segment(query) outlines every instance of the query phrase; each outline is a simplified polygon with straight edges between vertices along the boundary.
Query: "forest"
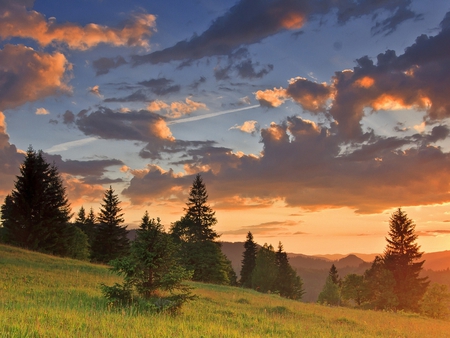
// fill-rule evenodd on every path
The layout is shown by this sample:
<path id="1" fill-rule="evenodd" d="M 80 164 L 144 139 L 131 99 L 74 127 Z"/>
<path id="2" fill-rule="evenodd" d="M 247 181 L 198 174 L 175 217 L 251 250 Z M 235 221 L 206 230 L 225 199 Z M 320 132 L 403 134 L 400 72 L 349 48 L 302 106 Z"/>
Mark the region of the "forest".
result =
<path id="1" fill-rule="evenodd" d="M 56 166 L 48 163 L 45 159 L 42 151 L 35 151 L 30 145 L 13 189 L 6 197 L 1 208 L 0 239 L 3 243 L 57 256 L 74 258 L 108 265 L 124 281 L 110 285 L 101 284 L 102 294 L 114 308 L 135 306 L 143 311 L 177 313 L 186 302 L 196 298 L 186 280 L 252 289 L 262 293 L 276 294 L 285 298 L 301 301 L 305 291 L 302 278 L 292 266 L 281 242 L 276 249 L 270 244 L 257 245 L 250 231 L 246 237 L 239 276 L 234 271 L 230 261 L 221 250 L 220 235 L 213 229 L 218 221 L 208 202 L 208 194 L 201 175 L 197 174 L 191 186 L 183 216 L 166 231 L 159 218 L 151 218 L 146 210 L 134 239 L 130 241 L 117 194 L 111 187 L 105 191 L 100 210 L 96 213 L 92 208 L 87 212 L 82 206 L 74 218 L 63 182 Z M 375 258 L 370 267 L 362 274 L 350 273 L 341 278 L 335 264 L 331 266 L 317 302 L 332 306 L 343 306 L 365 309 L 411 312 L 442 319 L 448 319 L 450 296 L 447 285 L 432 283 L 421 275 L 423 268 L 422 252 L 416 241 L 415 223 L 399 208 L 390 217 L 384 253 Z"/>

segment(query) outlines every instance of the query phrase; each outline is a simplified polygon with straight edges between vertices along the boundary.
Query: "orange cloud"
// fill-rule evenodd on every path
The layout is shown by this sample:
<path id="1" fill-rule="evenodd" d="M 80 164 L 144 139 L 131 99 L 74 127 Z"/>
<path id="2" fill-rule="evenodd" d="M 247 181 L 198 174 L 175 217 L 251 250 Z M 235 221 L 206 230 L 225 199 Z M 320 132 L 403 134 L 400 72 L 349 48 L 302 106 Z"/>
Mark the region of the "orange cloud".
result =
<path id="1" fill-rule="evenodd" d="M 166 139 L 170 141 L 174 141 L 175 139 L 172 135 L 170 128 L 169 128 L 164 120 L 158 120 L 153 123 L 149 124 L 150 134 L 155 136 L 161 139 Z"/>
<path id="2" fill-rule="evenodd" d="M 262 106 L 275 107 L 277 107 L 284 103 L 287 97 L 288 97 L 285 89 L 281 88 L 275 88 L 272 90 L 258 90 L 255 94 L 255 98 L 259 101 Z"/>
<path id="3" fill-rule="evenodd" d="M 156 100 L 152 102 L 148 105 L 147 109 L 153 112 L 162 110 L 166 110 L 166 116 L 172 118 L 179 118 L 185 115 L 188 115 L 197 110 L 201 109 L 208 110 L 207 106 L 203 103 L 193 101 L 186 97 L 185 102 L 172 102 L 170 105 L 160 100 Z"/>
<path id="4" fill-rule="evenodd" d="M 368 76 L 366 76 L 362 78 L 356 81 L 355 80 L 355 85 L 359 87 L 367 88 L 372 87 L 375 81 L 374 80 L 374 79 Z"/>
<path id="5" fill-rule="evenodd" d="M 305 18 L 304 16 L 297 13 L 287 13 L 285 17 L 282 18 L 281 22 L 281 26 L 287 29 L 297 29 L 301 28 L 304 24 Z"/>
<path id="6" fill-rule="evenodd" d="M 254 134 L 259 128 L 258 127 L 258 122 L 254 120 L 250 120 L 252 121 L 246 121 L 241 125 L 236 125 L 230 128 L 230 130 L 232 129 L 236 129 L 246 133 Z"/>
<path id="7" fill-rule="evenodd" d="M 5 39 L 13 37 L 28 38 L 34 39 L 42 46 L 46 46 L 52 43 L 64 43 L 71 49 L 85 50 L 96 46 L 101 43 L 105 43 L 117 46 L 138 46 L 147 48 L 149 44 L 146 38 L 150 35 L 155 25 L 156 17 L 150 14 L 137 14 L 122 28 L 112 28 L 91 23 L 83 27 L 71 23 L 57 24 L 56 19 L 52 18 L 48 20 L 41 14 L 35 11 L 29 11 L 23 6 L 14 5 L 4 10 L 4 13 L 0 15 L 0 38 Z"/>
<path id="8" fill-rule="evenodd" d="M 36 112 L 34 113 L 37 115 L 47 115 L 51 113 L 47 110 L 48 109 L 43 108 L 37 108 Z"/>
<path id="9" fill-rule="evenodd" d="M 68 71 L 70 71 L 71 67 L 64 55 L 58 52 L 51 54 L 36 51 L 32 48 L 21 45 L 6 45 L 3 50 L 0 50 L 0 80 L 3 84 L 3 89 L 0 95 L 0 110 L 16 107 L 24 103 L 37 100 L 42 98 L 60 93 L 71 93 L 71 88 L 67 83 L 69 79 Z"/>
<path id="10" fill-rule="evenodd" d="M 65 184 L 67 195 L 72 207 L 80 206 L 87 203 L 95 203 L 100 201 L 104 193 L 104 188 L 99 184 L 88 184 L 84 183 L 79 179 L 73 176 L 66 174 L 61 174 Z"/>

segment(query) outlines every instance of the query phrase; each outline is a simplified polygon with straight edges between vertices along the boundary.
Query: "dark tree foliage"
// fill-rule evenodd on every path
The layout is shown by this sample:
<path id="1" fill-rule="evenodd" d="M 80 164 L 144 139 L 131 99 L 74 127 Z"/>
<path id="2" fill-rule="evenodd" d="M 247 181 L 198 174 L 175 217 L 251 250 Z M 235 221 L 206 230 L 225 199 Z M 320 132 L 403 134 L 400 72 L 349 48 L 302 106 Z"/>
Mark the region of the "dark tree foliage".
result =
<path id="1" fill-rule="evenodd" d="M 357 306 L 361 306 L 361 304 L 367 301 L 367 289 L 366 284 L 364 280 L 364 276 L 355 274 L 348 274 L 344 279 L 341 284 L 341 294 L 343 299 L 348 300 L 353 300 Z"/>
<path id="2" fill-rule="evenodd" d="M 327 276 L 326 282 L 323 289 L 319 295 L 318 298 L 318 302 L 322 304 L 335 305 L 335 306 L 340 305 L 340 299 L 339 286 L 333 282 L 331 276 Z"/>
<path id="3" fill-rule="evenodd" d="M 251 232 L 248 232 L 244 246 L 245 249 L 243 253 L 242 265 L 240 275 L 240 285 L 244 287 L 251 288 L 252 284 L 252 273 L 256 265 L 257 244 L 253 240 L 253 236 Z"/>
<path id="4" fill-rule="evenodd" d="M 369 303 L 372 308 L 378 310 L 395 310 L 398 305 L 398 298 L 394 291 L 395 283 L 394 277 L 391 271 L 387 269 L 381 256 L 377 256 L 372 264 L 371 268 L 365 272 L 364 277 L 366 285 L 366 296 Z"/>
<path id="5" fill-rule="evenodd" d="M 111 287 L 103 286 L 103 291 L 106 297 L 114 303 L 125 303 L 130 304 L 140 298 L 144 299 L 149 307 L 159 311 L 164 310 L 173 312 L 179 309 L 183 303 L 193 298 L 187 285 L 183 284 L 183 280 L 190 279 L 191 274 L 178 264 L 176 257 L 176 246 L 170 235 L 165 232 L 159 218 L 151 219 L 146 211 L 140 227 L 136 232 L 136 238 L 133 242 L 128 256 L 111 261 L 113 271 L 124 277 L 124 285 L 117 284 Z M 161 298 L 160 291 L 168 291 L 168 296 Z M 137 293 L 137 297 L 133 297 L 133 293 Z"/>
<path id="6" fill-rule="evenodd" d="M 398 299 L 398 309 L 417 311 L 419 310 L 419 303 L 427 289 L 429 283 L 426 278 L 419 277 L 424 261 L 419 261 L 423 253 L 419 251 L 419 247 L 416 242 L 417 236 L 415 233 L 415 224 L 400 208 L 392 214 L 389 223 L 389 228 L 388 237 L 386 238 L 387 244 L 383 257 L 385 268 L 391 272 L 395 281 L 394 291 Z"/>
<path id="7" fill-rule="evenodd" d="M 273 287 L 278 274 L 277 260 L 275 252 L 273 246 L 266 243 L 258 250 L 256 258 L 256 265 L 253 271 L 252 276 L 252 288 L 260 292 L 266 293 L 275 291 Z"/>
<path id="8" fill-rule="evenodd" d="M 191 187 L 188 200 L 185 210 L 186 214 L 178 221 L 173 224 L 171 228 L 172 235 L 180 244 L 180 260 L 185 268 L 193 272 L 193 280 L 221 284 L 231 284 L 236 283 L 236 276 L 232 269 L 231 263 L 221 251 L 221 244 L 215 241 L 219 236 L 212 228 L 217 222 L 214 212 L 207 203 L 208 195 L 204 184 L 199 173 L 195 178 Z"/>
<path id="9" fill-rule="evenodd" d="M 329 276 L 330 276 L 333 283 L 339 286 L 341 282 L 341 280 L 338 273 L 336 266 L 333 263 L 329 271 Z"/>
<path id="10" fill-rule="evenodd" d="M 92 259 L 97 262 L 108 263 L 112 260 L 128 254 L 129 250 L 129 241 L 127 237 L 128 232 L 125 226 L 120 226 L 124 222 L 123 215 L 119 206 L 120 202 L 118 197 L 114 192 L 111 186 L 105 193 L 99 214 L 97 220 L 98 223 L 96 231 L 95 238 L 92 248 Z"/>
<path id="11" fill-rule="evenodd" d="M 175 223 L 172 232 L 184 240 L 189 242 L 204 241 L 213 241 L 220 236 L 211 228 L 217 223 L 217 219 L 215 217 L 215 213 L 207 203 L 208 197 L 207 191 L 200 174 L 197 174 L 190 190 L 187 206 L 185 209 L 186 214 L 181 220 Z"/>
<path id="12" fill-rule="evenodd" d="M 276 254 L 277 276 L 274 283 L 273 289 L 275 290 L 283 297 L 296 300 L 300 300 L 305 292 L 303 289 L 303 284 L 300 278 L 295 271 L 291 266 L 286 252 L 283 251 L 283 247 L 280 241 Z"/>
<path id="13" fill-rule="evenodd" d="M 65 256 L 70 255 L 70 247 L 73 242 L 74 230 L 68 223 L 72 215 L 64 186 L 56 167 L 46 162 L 41 151 L 36 152 L 30 145 L 28 150 L 11 194 L 7 195 L 1 209 L 1 217 L 4 230 L 4 240 L 10 244 L 48 253 Z"/>
<path id="14" fill-rule="evenodd" d="M 82 230 L 85 235 L 87 236 L 89 245 L 92 247 L 94 243 L 95 238 L 96 226 L 95 221 L 96 223 L 96 219 L 92 208 L 91 207 L 90 212 L 87 216 L 85 210 L 83 206 L 81 206 L 74 223 L 75 226 Z"/>

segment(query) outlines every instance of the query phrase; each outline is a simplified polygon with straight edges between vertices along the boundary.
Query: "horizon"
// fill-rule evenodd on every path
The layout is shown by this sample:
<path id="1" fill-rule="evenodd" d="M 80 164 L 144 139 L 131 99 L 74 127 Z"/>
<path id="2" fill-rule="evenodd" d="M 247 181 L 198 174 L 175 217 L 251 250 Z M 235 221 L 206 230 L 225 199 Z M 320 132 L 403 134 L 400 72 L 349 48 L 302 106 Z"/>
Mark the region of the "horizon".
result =
<path id="1" fill-rule="evenodd" d="M 104 192 L 110 185 L 119 196 L 127 227 L 137 228 L 146 209 L 151 218 L 160 218 L 166 229 L 181 217 L 194 176 L 200 172 L 219 223 L 214 228 L 225 241 L 243 241 L 250 230 L 258 243 L 283 244 L 286 252 L 316 255 L 350 251 L 368 255 L 385 250 L 389 216 L 399 207 L 416 223 L 417 243 L 425 253 L 450 250 L 450 95 L 450 49 L 450 14 L 449 1 L 435 0 L 432 6 L 420 0 L 407 0 L 369 5 L 362 1 L 323 1 L 319 6 L 316 0 L 251 2 L 247 0 L 168 1 L 152 3 L 142 0 L 81 2 L 10 0 L 1 2 L 0 8 L 6 15 L 0 18 L 0 177 L 0 200 L 10 193 L 27 147 L 43 150 L 47 161 L 57 165 L 65 184 L 74 215 L 82 207 L 98 212 Z"/>

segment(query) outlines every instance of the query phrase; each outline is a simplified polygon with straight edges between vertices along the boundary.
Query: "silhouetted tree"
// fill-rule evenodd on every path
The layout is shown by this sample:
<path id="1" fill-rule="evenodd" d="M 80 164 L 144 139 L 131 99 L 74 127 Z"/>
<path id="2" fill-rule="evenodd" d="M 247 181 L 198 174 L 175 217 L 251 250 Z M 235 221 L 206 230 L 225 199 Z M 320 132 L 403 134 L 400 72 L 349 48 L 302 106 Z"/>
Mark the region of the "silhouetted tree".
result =
<path id="1" fill-rule="evenodd" d="M 242 265 L 240 275 L 240 284 L 244 287 L 250 288 L 252 285 L 252 273 L 256 265 L 257 245 L 253 240 L 253 236 L 251 232 L 248 232 L 244 246 L 245 249 L 243 253 Z"/>
<path id="2" fill-rule="evenodd" d="M 367 301 L 367 288 L 364 279 L 363 275 L 352 274 L 348 274 L 344 279 L 341 284 L 341 294 L 343 299 L 348 300 L 353 300 L 359 307 L 363 302 Z"/>
<path id="3" fill-rule="evenodd" d="M 91 206 L 90 213 L 86 216 L 86 212 L 83 206 L 81 206 L 76 218 L 74 224 L 85 233 L 88 239 L 88 242 L 91 248 L 93 246 L 95 238 L 96 228 L 95 221 L 96 221 L 94 213 L 92 208 Z"/>
<path id="4" fill-rule="evenodd" d="M 277 276 L 274 282 L 273 289 L 277 291 L 283 297 L 291 299 L 300 300 L 305 292 L 304 292 L 303 288 L 303 284 L 300 278 L 290 264 L 287 255 L 287 253 L 283 251 L 283 247 L 280 241 L 276 254 Z"/>
<path id="5" fill-rule="evenodd" d="M 226 284 L 235 283 L 235 274 L 232 270 L 231 263 L 221 251 L 221 244 L 214 241 L 220 236 L 211 228 L 218 222 L 215 217 L 215 213 L 207 203 L 208 197 L 205 185 L 199 173 L 195 178 L 191 187 L 188 200 L 185 210 L 186 214 L 178 221 L 173 224 L 171 228 L 171 233 L 180 243 L 180 260 L 185 268 L 193 272 L 193 280 L 221 284 Z"/>
<path id="6" fill-rule="evenodd" d="M 419 251 L 419 247 L 416 242 L 417 236 L 415 233 L 415 224 L 400 208 L 392 214 L 389 223 L 389 228 L 388 237 L 386 238 L 387 244 L 383 257 L 385 268 L 391 272 L 395 281 L 394 291 L 398 299 L 398 309 L 402 309 L 415 311 L 419 311 L 419 303 L 427 289 L 429 283 L 426 278 L 419 277 L 424 261 L 418 261 L 422 256 L 423 253 Z"/>
<path id="7" fill-rule="evenodd" d="M 120 202 L 118 197 L 114 192 L 111 186 L 105 193 L 98 218 L 97 217 L 98 225 L 96 231 L 94 243 L 92 249 L 92 257 L 94 261 L 107 263 L 114 259 L 121 257 L 129 253 L 129 241 L 127 237 L 127 233 L 126 226 L 120 226 L 124 222 L 122 210 L 119 206 Z"/>
<path id="8" fill-rule="evenodd" d="M 333 263 L 329 271 L 329 276 L 330 276 L 333 283 L 339 286 L 341 282 L 341 280 L 338 273 L 336 266 Z"/>
<path id="9" fill-rule="evenodd" d="M 395 280 L 391 271 L 387 269 L 381 256 L 376 256 L 376 257 L 370 269 L 365 272 L 364 277 L 367 289 L 367 298 L 372 308 L 379 310 L 393 310 L 397 308 L 398 304 L 398 298 L 395 292 Z"/>
<path id="10" fill-rule="evenodd" d="M 1 209 L 1 218 L 4 231 L 4 238 L 7 243 L 24 247 L 30 249 L 63 256 L 69 255 L 69 250 L 74 232 L 69 223 L 71 216 L 70 205 L 67 198 L 65 188 L 55 165 L 51 165 L 45 161 L 42 151 L 37 152 L 30 146 L 27 151 L 24 162 L 20 168 L 20 174 L 16 180 L 11 194 L 7 195 Z"/>
<path id="11" fill-rule="evenodd" d="M 273 246 L 266 243 L 258 251 L 256 257 L 256 265 L 253 271 L 252 276 L 252 288 L 258 291 L 266 293 L 275 291 L 273 288 L 275 281 L 277 278 L 278 271 L 276 254 L 275 254 Z"/>

